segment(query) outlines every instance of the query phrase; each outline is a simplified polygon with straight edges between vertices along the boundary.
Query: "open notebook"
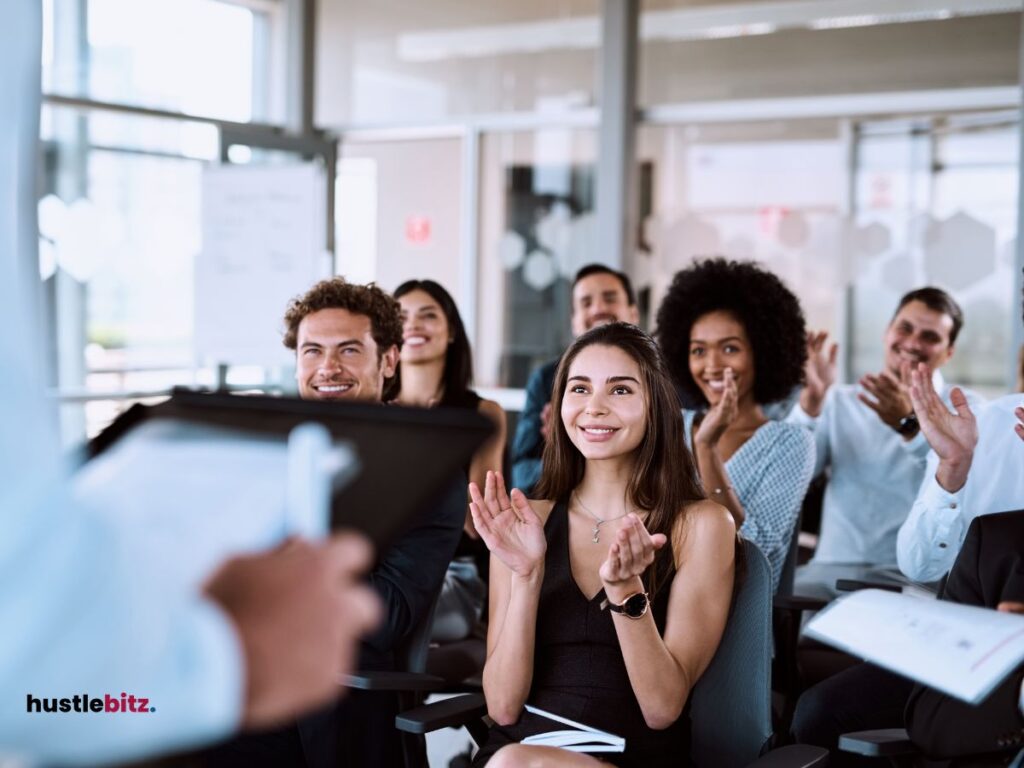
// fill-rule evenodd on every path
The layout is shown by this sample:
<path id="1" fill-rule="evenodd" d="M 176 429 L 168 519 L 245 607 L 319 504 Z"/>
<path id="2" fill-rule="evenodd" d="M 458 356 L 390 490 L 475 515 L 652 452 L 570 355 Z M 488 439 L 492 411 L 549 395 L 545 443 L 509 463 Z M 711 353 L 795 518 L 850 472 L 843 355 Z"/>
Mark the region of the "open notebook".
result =
<path id="1" fill-rule="evenodd" d="M 520 743 L 528 745 L 556 747 L 577 752 L 623 752 L 625 748 L 625 738 L 602 731 L 526 704 L 526 710 L 539 716 L 570 726 L 573 730 L 559 730 L 534 735 L 523 739 Z"/>

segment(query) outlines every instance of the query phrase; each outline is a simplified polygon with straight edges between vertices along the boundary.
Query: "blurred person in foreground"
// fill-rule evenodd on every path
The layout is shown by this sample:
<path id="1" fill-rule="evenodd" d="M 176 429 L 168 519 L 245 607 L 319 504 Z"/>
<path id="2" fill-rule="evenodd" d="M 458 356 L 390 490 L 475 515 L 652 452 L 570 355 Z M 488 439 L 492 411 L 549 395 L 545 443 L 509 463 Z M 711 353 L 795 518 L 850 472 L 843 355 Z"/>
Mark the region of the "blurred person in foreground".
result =
<path id="1" fill-rule="evenodd" d="M 0 755 L 56 763 L 94 763 L 137 758 L 205 743 L 237 730 L 270 726 L 340 695 L 335 678 L 351 667 L 357 638 L 374 626 L 379 609 L 374 598 L 353 581 L 372 559 L 368 544 L 357 536 L 337 537 L 320 546 L 294 539 L 269 552 L 226 560 L 201 590 L 187 590 L 148 566 L 133 536 L 137 533 L 72 499 L 61 461 L 54 406 L 46 402 L 45 327 L 41 314 L 35 211 L 39 125 L 41 20 L 39 3 L 17 0 L 0 5 L 0 99 L 5 106 L 0 122 L 0 244 L 0 357 L 8 374 L 0 379 L 0 676 Z M 41 700 L 66 699 L 70 710 L 86 694 L 101 698 L 123 692 L 149 699 L 151 710 L 140 714 L 45 710 Z M 297 636 L 290 629 L 300 623 L 314 630 Z"/>

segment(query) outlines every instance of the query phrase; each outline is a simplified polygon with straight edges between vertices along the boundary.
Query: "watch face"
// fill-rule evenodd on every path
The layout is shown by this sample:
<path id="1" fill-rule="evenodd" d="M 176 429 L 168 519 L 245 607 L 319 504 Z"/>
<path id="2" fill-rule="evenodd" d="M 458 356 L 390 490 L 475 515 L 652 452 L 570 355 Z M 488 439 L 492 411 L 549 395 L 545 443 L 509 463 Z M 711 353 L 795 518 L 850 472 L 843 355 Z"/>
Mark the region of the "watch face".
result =
<path id="1" fill-rule="evenodd" d="M 648 598 L 646 594 L 642 593 L 638 593 L 628 598 L 622 607 L 625 615 L 632 618 L 638 618 L 643 616 L 646 612 L 648 605 Z"/>
<path id="2" fill-rule="evenodd" d="M 915 434 L 920 429 L 919 422 L 915 414 L 910 414 L 910 415 L 901 419 L 897 431 L 900 435 L 910 435 Z"/>

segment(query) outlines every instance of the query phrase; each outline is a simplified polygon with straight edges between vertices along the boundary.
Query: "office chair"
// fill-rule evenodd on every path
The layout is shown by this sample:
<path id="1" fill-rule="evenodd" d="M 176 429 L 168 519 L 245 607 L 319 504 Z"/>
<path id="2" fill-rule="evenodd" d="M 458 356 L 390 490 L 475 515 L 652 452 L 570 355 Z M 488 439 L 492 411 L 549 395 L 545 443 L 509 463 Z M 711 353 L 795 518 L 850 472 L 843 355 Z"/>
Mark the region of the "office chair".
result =
<path id="1" fill-rule="evenodd" d="M 798 656 L 799 635 L 804 611 L 816 612 L 827 605 L 827 600 L 795 595 L 795 573 L 799 556 L 799 536 L 808 499 L 797 518 L 781 573 L 777 592 L 773 600 L 772 620 L 774 647 L 772 674 L 772 689 L 779 696 L 776 711 L 778 729 L 784 733 L 788 731 L 802 687 Z"/>
<path id="2" fill-rule="evenodd" d="M 341 684 L 356 690 L 394 693 L 397 699 L 399 713 L 421 704 L 427 694 L 445 688 L 445 679 L 425 673 L 431 633 L 437 604 L 436 597 L 431 608 L 395 652 L 397 671 L 360 671 L 344 677 Z M 401 733 L 403 763 L 406 768 L 427 768 L 425 740 L 413 734 Z"/>
<path id="3" fill-rule="evenodd" d="M 743 541 L 743 552 L 746 559 L 746 574 L 736 593 L 722 640 L 713 660 L 691 693 L 692 757 L 697 768 L 817 768 L 827 765 L 828 750 L 806 745 L 793 745 L 769 751 L 773 741 L 769 684 L 770 677 L 772 592 L 770 567 L 765 557 L 752 542 Z M 477 745 L 487 737 L 486 704 L 483 694 L 468 694 L 403 712 L 396 719 L 396 727 L 405 733 L 424 734 L 445 727 L 466 726 Z"/>

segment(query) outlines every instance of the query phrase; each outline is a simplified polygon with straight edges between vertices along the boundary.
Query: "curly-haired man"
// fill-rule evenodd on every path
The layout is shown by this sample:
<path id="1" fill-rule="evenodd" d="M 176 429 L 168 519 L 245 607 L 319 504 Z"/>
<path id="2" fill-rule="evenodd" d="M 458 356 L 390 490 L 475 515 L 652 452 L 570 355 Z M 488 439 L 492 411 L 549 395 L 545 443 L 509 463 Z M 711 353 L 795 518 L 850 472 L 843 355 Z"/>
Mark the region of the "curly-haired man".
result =
<path id="1" fill-rule="evenodd" d="M 303 295 L 292 300 L 285 314 L 284 346 L 296 351 L 296 377 L 300 398 L 315 400 L 352 399 L 378 401 L 385 399 L 389 385 L 395 375 L 402 341 L 402 325 L 399 303 L 376 285 L 357 285 L 336 277 L 318 282 Z"/>
<path id="2" fill-rule="evenodd" d="M 338 277 L 319 282 L 287 306 L 283 344 L 296 352 L 296 376 L 300 398 L 319 401 L 354 400 L 381 402 L 390 399 L 389 387 L 395 380 L 403 332 L 400 305 L 392 296 L 373 284 L 357 285 Z M 381 556 L 380 560 L 368 580 L 384 607 L 384 622 L 362 645 L 360 669 L 393 670 L 399 661 L 395 654 L 429 615 L 460 537 L 465 513 L 465 479 L 460 477 L 445 494 L 423 510 L 414 524 L 403 532 Z M 296 727 L 255 735 L 229 746 L 214 766 L 243 764 L 253 765 L 252 752 L 264 756 L 260 765 L 400 765 L 400 742 L 393 738 L 396 699 L 389 693 L 353 691 L 345 702 L 301 719 Z M 386 504 L 386 489 L 381 489 L 382 504 Z"/>

